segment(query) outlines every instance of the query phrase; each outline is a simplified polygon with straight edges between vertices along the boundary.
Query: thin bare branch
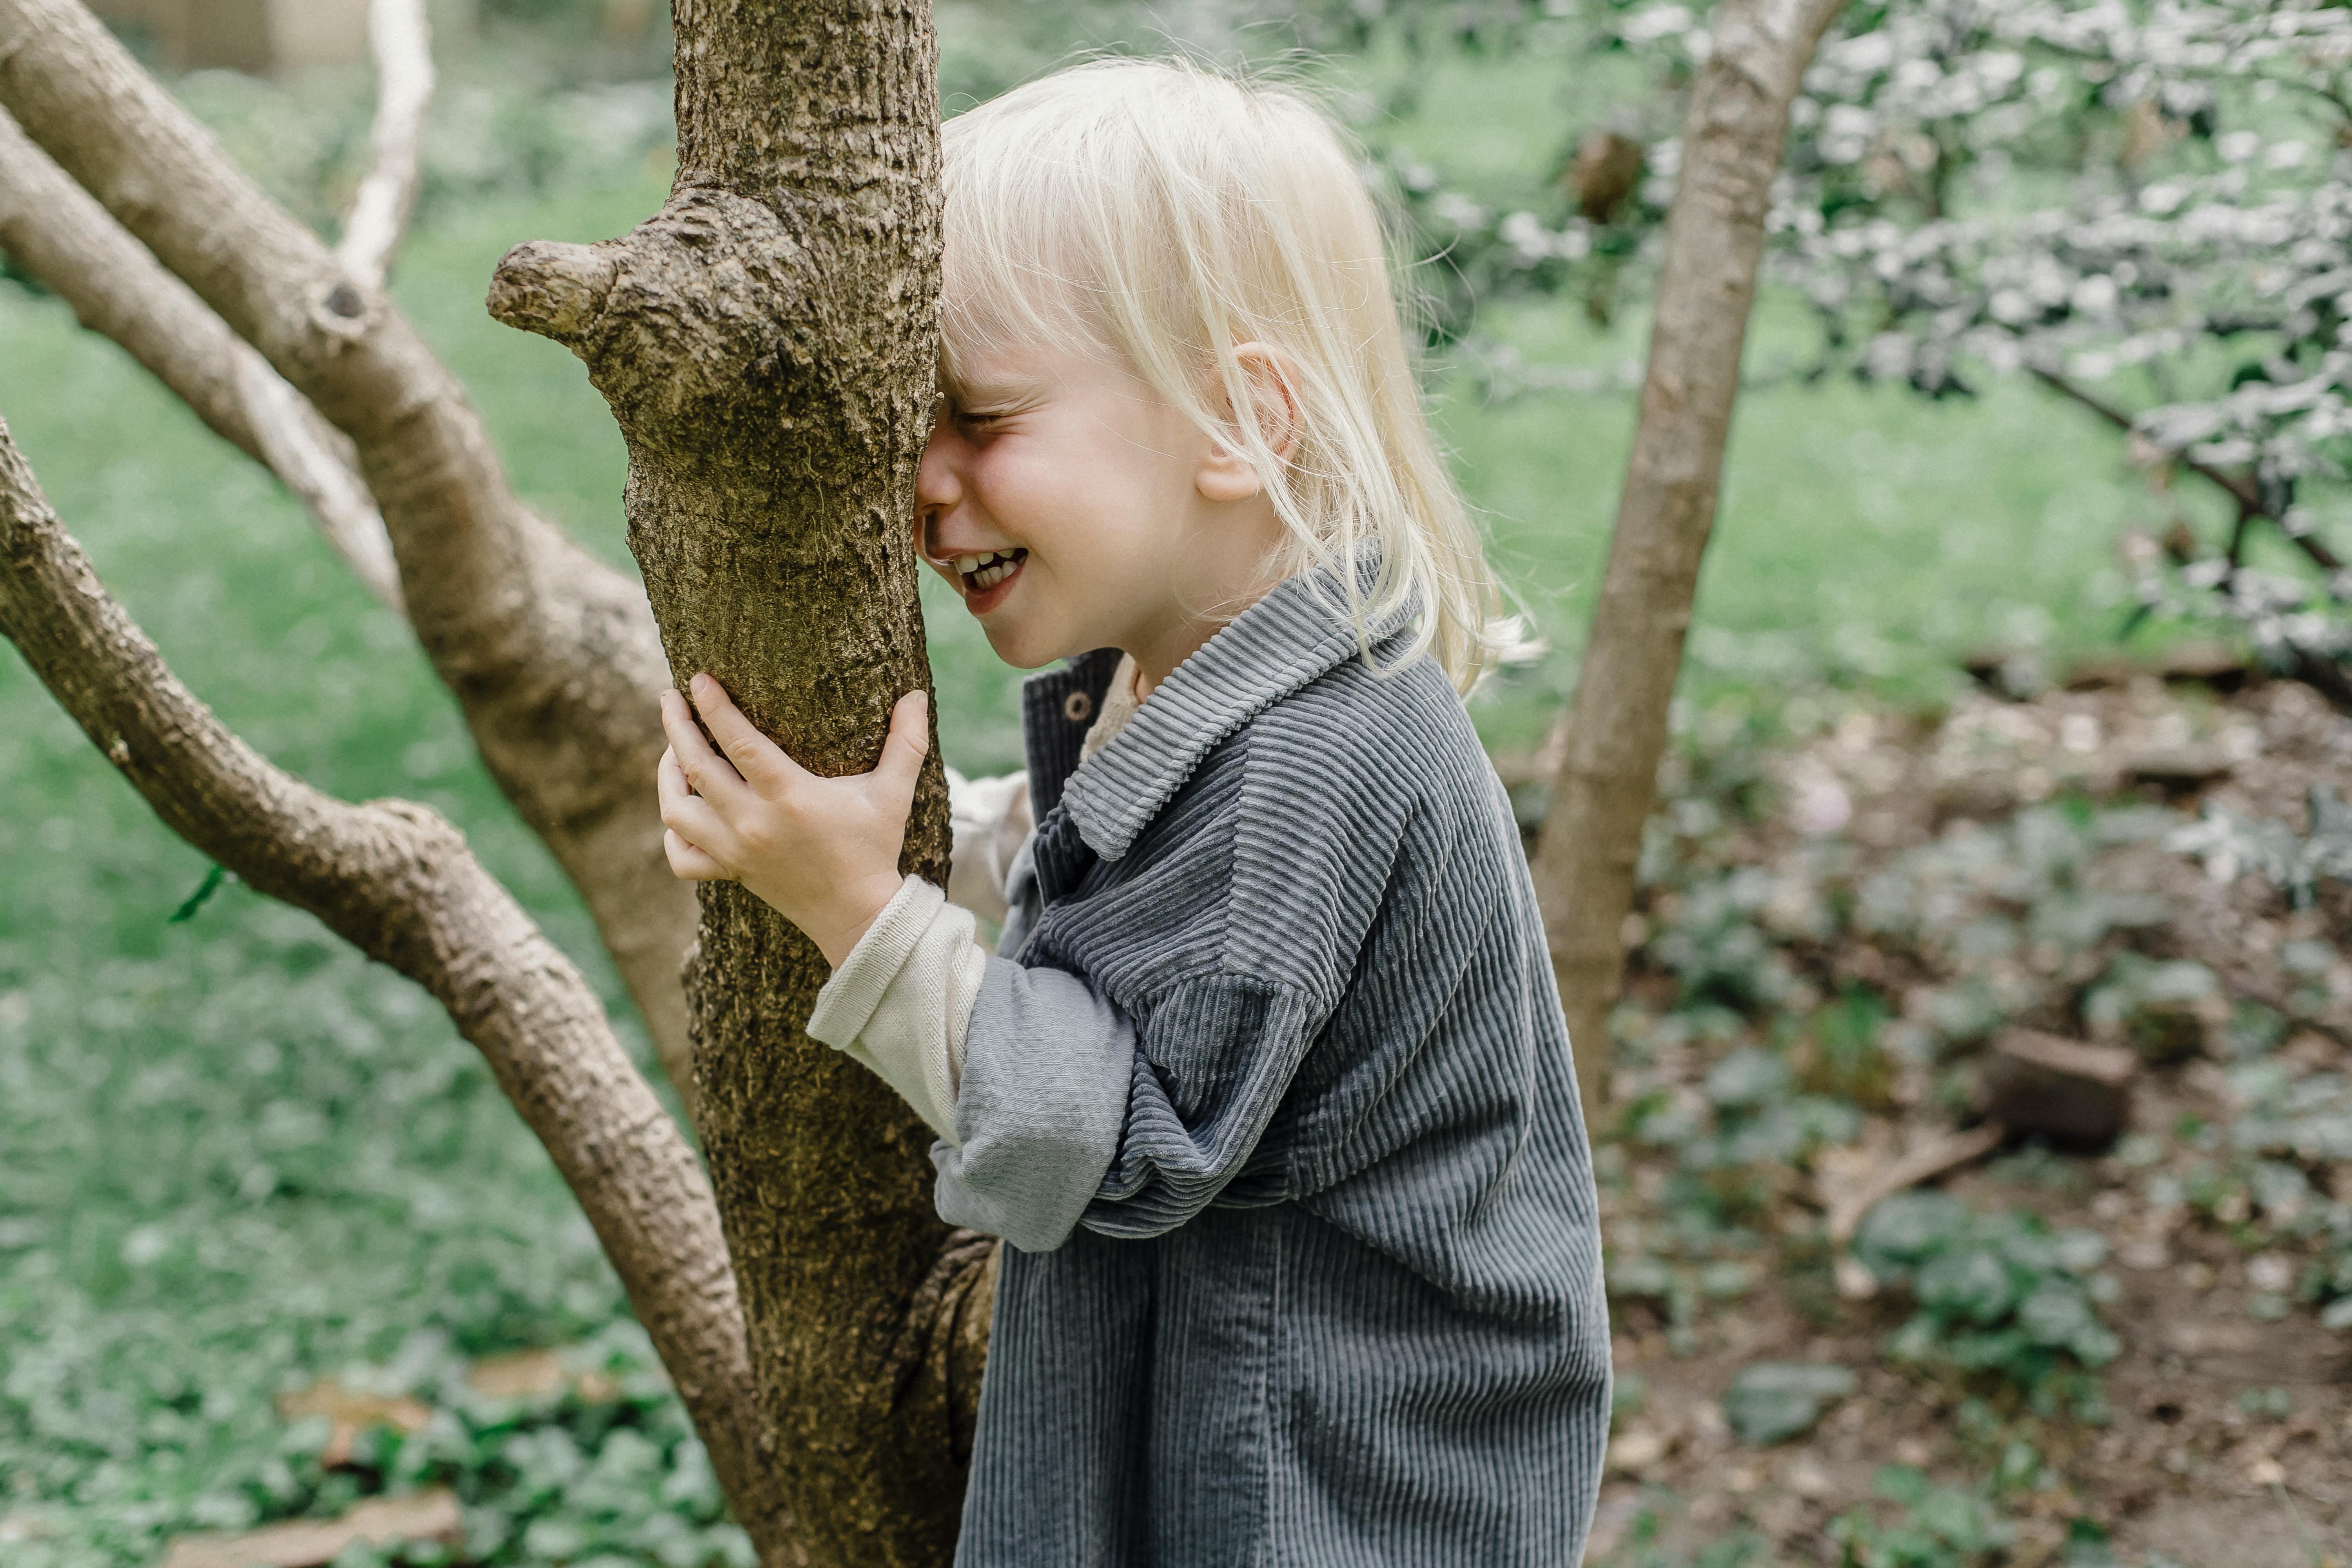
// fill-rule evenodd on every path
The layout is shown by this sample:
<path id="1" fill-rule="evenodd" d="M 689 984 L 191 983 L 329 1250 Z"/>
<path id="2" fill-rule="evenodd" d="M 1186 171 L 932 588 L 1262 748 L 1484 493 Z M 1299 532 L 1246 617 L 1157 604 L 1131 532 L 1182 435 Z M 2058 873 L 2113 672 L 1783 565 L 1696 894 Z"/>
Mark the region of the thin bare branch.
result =
<path id="1" fill-rule="evenodd" d="M 766 1548 L 792 1539 L 792 1525 L 760 1436 L 742 1313 L 714 1197 L 695 1154 L 619 1045 L 590 986 L 436 814 L 404 801 L 347 805 L 313 790 L 254 753 L 173 678 L 155 649 L 103 587 L 40 493 L 32 473 L 0 423 L 0 627 L 55 697 L 172 829 L 257 889 L 311 912 L 362 952 L 423 984 L 444 1006 L 556 1163 L 596 1232 L 688 1409 L 740 1521 Z"/>
<path id="2" fill-rule="evenodd" d="M 2346 562 L 2314 534 L 2290 532 L 2264 502 L 2259 487 L 2248 477 L 2231 474 L 2179 451 L 2168 451 L 2167 458 L 2223 490 L 2238 507 L 2240 533 L 2247 519 L 2258 516 L 2280 524 L 2282 531 L 2308 559 L 2326 572 L 2343 571 Z M 2043 367 L 2032 367 L 2032 374 L 2045 385 L 2127 433 L 2137 428 L 2137 420 L 2125 410 L 2109 404 L 2065 376 Z M 2233 542 L 2231 554 L 2233 567 L 2242 541 Z"/>
<path id="3" fill-rule="evenodd" d="M 378 76 L 378 104 L 370 136 L 370 165 L 345 215 L 336 259 L 370 287 L 382 287 L 416 196 L 425 112 L 434 92 L 435 78 L 425 0 L 372 0 L 369 17 L 371 44 Z"/>
<path id="4" fill-rule="evenodd" d="M 638 583 L 581 549 L 515 497 L 467 395 L 398 310 L 236 169 L 215 142 L 75 0 L 0 0 L 0 101 L 52 157 L 354 444 L 361 471 L 384 516 L 413 626 L 440 677 L 458 699 L 488 771 L 582 892 L 682 1095 L 693 1093 L 680 963 L 695 927 L 693 895 L 667 872 L 650 776 L 662 747 L 655 698 L 670 681 L 649 608 Z"/>
<path id="5" fill-rule="evenodd" d="M 355 467 L 351 441 L 325 422 L 303 396 L 243 341 L 232 340 L 238 394 L 259 447 L 258 456 L 310 510 L 326 538 L 373 596 L 405 618 L 406 609 L 390 539 L 373 496 Z"/>
<path id="6" fill-rule="evenodd" d="M 308 505 L 328 542 L 373 595 L 395 611 L 403 610 L 398 574 L 381 516 L 355 468 L 351 444 L 126 231 L 0 110 L 0 248 L 68 303 L 83 325 L 112 338 L 193 409 L 215 431 L 270 468 Z"/>

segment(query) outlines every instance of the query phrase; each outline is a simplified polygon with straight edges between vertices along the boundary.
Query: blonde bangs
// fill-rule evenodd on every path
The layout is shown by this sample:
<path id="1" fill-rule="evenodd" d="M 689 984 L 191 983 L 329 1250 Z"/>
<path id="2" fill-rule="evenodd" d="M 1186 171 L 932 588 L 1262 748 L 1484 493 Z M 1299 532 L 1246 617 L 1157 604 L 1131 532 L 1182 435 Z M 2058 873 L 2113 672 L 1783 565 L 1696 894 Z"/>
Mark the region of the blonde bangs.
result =
<path id="1" fill-rule="evenodd" d="M 940 380 L 951 398 L 971 383 L 975 361 L 994 352 L 1041 348 L 1097 357 L 1131 371 L 1169 403 L 1255 465 L 1286 532 L 1278 574 L 1333 565 L 1369 660 L 1372 627 L 1410 612 L 1415 631 L 1404 658 L 1430 649 L 1464 692 L 1518 638 L 1477 534 L 1433 439 L 1413 379 L 1381 220 L 1342 131 L 1317 103 L 1289 86 L 1235 80 L 1188 61 L 1100 60 L 1043 78 L 950 121 L 945 128 L 945 256 Z M 1301 429 L 1286 461 L 1267 447 L 1252 410 L 1252 382 L 1233 350 L 1256 341 L 1289 357 Z M 1360 586 L 1356 564 L 1378 561 L 1370 586 Z"/>

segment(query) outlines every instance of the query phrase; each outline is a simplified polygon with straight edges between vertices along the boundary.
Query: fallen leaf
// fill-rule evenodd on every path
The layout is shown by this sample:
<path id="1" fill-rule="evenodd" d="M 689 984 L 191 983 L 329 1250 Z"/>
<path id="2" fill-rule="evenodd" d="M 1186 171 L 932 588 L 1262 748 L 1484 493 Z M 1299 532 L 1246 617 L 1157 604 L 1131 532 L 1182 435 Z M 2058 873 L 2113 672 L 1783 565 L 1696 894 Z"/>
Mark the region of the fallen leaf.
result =
<path id="1" fill-rule="evenodd" d="M 479 1360 L 469 1368 L 467 1383 L 476 1393 L 490 1398 L 538 1398 L 558 1394 L 569 1386 L 582 1401 L 592 1404 L 610 1403 L 622 1397 L 621 1384 L 610 1375 L 593 1371 L 574 1375 L 564 1365 L 563 1352 L 554 1350 L 539 1350 Z"/>
<path id="2" fill-rule="evenodd" d="M 443 1488 L 398 1497 L 373 1499 L 361 1503 L 337 1520 L 293 1520 L 241 1534 L 182 1535 L 170 1542 L 160 1568 L 320 1568 L 353 1542 L 389 1546 L 420 1539 L 456 1542 L 463 1533 L 462 1513 L 456 1494 Z"/>
<path id="3" fill-rule="evenodd" d="M 1834 1489 L 1832 1479 L 1811 1456 L 1802 1456 L 1793 1462 L 1786 1473 L 1785 1482 L 1789 1489 L 1796 1495 L 1809 1500 L 1819 1501 L 1830 1496 Z"/>
<path id="4" fill-rule="evenodd" d="M 419 1431 L 430 1421 L 430 1408 L 412 1396 L 385 1396 L 350 1389 L 332 1379 L 322 1379 L 299 1391 L 280 1395 L 276 1405 L 280 1416 L 289 1421 L 324 1415 L 331 1423 L 329 1435 L 319 1455 L 322 1467 L 331 1469 L 349 1465 L 358 1435 L 372 1427 L 383 1425 L 406 1435 Z"/>
<path id="5" fill-rule="evenodd" d="M 567 1377 L 560 1355 L 555 1351 L 541 1350 L 483 1359 L 473 1363 L 467 1373 L 467 1384 L 477 1393 L 490 1398 L 536 1398 L 557 1393 L 563 1385 Z"/>
<path id="6" fill-rule="evenodd" d="M 1607 1455 L 1607 1466 L 1612 1471 L 1624 1474 L 1639 1474 L 1655 1466 L 1667 1457 L 1672 1447 L 1672 1441 L 1667 1435 L 1653 1427 L 1636 1426 L 1610 1440 Z"/>

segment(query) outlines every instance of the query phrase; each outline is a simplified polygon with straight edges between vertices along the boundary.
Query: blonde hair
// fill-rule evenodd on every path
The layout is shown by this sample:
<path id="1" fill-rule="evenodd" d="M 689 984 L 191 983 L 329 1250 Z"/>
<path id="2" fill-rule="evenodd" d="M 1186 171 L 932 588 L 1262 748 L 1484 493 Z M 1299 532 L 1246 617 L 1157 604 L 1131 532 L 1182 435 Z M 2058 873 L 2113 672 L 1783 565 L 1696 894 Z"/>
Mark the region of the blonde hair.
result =
<path id="1" fill-rule="evenodd" d="M 1430 649 L 1464 693 L 1518 637 L 1473 522 L 1447 472 L 1417 395 L 1380 218 L 1342 131 L 1312 100 L 1286 86 L 1231 79 L 1189 61 L 1101 60 L 1078 65 L 1024 86 L 950 121 L 944 129 L 946 282 L 941 380 L 951 395 L 979 354 L 1038 346 L 1117 357 L 1170 405 L 1255 466 L 1286 533 L 1273 567 L 1282 577 L 1332 565 L 1368 663 L 1376 628 L 1411 615 L 1414 637 L 1399 663 Z M 1286 458 L 1272 450 L 1255 414 L 1253 378 L 1234 351 L 1254 341 L 1278 351 L 1297 414 L 1296 441 Z M 1360 585 L 1360 563 L 1375 559 L 1378 569 Z"/>

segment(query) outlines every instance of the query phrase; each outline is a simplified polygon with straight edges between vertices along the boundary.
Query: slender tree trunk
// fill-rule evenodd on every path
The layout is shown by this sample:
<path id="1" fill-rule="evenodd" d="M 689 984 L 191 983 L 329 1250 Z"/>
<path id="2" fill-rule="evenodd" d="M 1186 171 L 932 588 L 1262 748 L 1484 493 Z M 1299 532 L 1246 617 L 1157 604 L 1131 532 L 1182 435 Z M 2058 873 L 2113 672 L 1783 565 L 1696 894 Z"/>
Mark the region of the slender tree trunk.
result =
<path id="1" fill-rule="evenodd" d="M 1607 1026 L 1623 975 L 1626 922 L 1644 827 L 1655 804 L 1655 781 L 1704 548 L 1711 530 L 1773 179 L 1780 166 L 1790 104 L 1839 0 L 1722 0 L 1707 16 L 1714 47 L 1695 85 L 1685 127 L 1678 187 L 1670 211 L 1652 342 L 1629 470 L 1534 868 L 1557 978 L 1569 1023 L 1588 1125 L 1601 1119 L 1611 1046 Z"/>
<path id="2" fill-rule="evenodd" d="M 570 345 L 610 403 L 629 447 L 629 531 L 677 679 L 707 669 L 805 766 L 835 774 L 874 765 L 896 696 L 928 679 L 909 524 L 913 475 L 932 416 L 938 278 L 938 154 L 934 43 L 922 0 L 678 0 L 675 6 L 679 168 L 666 207 L 625 237 L 591 247 L 531 242 L 510 252 L 492 282 L 492 313 Z M 825 967 L 813 943 L 733 884 L 707 887 L 688 987 L 702 1098 L 698 1118 L 740 1282 L 762 1408 L 813 1563 L 941 1563 L 951 1554 L 963 1484 L 958 1397 L 971 1393 L 990 1245 L 946 1227 L 933 1214 L 928 1131 L 880 1081 L 803 1033 Z M 944 883 L 949 843 L 943 780 L 933 749 L 905 851 L 905 867 Z"/>

